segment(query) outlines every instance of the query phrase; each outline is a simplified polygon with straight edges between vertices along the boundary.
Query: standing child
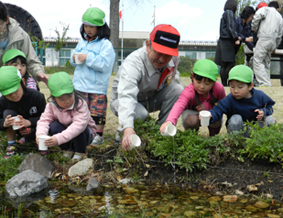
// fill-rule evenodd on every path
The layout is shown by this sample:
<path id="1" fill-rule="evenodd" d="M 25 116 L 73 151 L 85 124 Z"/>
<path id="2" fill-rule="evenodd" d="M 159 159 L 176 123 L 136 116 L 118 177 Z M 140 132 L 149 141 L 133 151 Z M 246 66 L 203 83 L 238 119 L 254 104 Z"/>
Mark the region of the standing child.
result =
<path id="1" fill-rule="evenodd" d="M 222 118 L 223 114 L 227 115 L 226 127 L 229 134 L 235 131 L 239 131 L 243 130 L 245 121 L 253 122 L 258 121 L 261 126 L 266 122 L 267 126 L 276 122 L 272 115 L 273 111 L 272 106 L 276 103 L 261 90 L 257 90 L 253 88 L 253 71 L 248 67 L 244 65 L 238 65 L 233 67 L 229 73 L 229 77 L 228 79 L 231 93 L 226 97 L 222 100 L 217 103 L 219 104 L 210 110 L 211 114 L 211 123 L 217 122 Z"/>
<path id="2" fill-rule="evenodd" d="M 71 77 L 65 72 L 59 72 L 51 75 L 48 81 L 48 85 L 51 95 L 48 103 L 44 112 L 37 123 L 37 127 L 36 136 L 49 134 L 53 136 L 45 140 L 46 146 L 50 147 L 58 145 L 64 151 L 64 155 L 71 158 L 73 155 L 73 160 L 79 161 L 86 156 L 86 148 L 91 142 L 96 134 L 96 126 L 90 115 L 87 103 L 84 100 L 74 89 Z"/>
<path id="3" fill-rule="evenodd" d="M 115 53 L 112 45 L 109 40 L 110 34 L 110 30 L 105 20 L 105 13 L 98 8 L 94 7 L 86 10 L 82 17 L 81 34 L 82 38 L 72 53 L 70 61 L 72 65 L 76 67 L 74 74 L 73 81 L 75 89 L 84 94 L 88 103 L 92 118 L 97 123 L 97 134 L 92 143 L 92 145 L 98 145 L 104 143 L 103 132 L 106 118 L 107 100 L 107 90 L 115 58 Z M 84 63 L 75 65 L 75 53 L 80 53 L 78 59 Z"/>
<path id="4" fill-rule="evenodd" d="M 27 71 L 27 60 L 25 54 L 21 51 L 17 49 L 9 49 L 11 50 L 7 50 L 3 56 L 2 60 L 4 65 L 7 66 L 13 66 L 17 68 L 21 74 L 23 81 L 27 88 L 36 89 L 34 90 L 39 90 L 37 82 L 31 77 Z"/>
<path id="5" fill-rule="evenodd" d="M 215 57 L 215 62 L 216 64 L 221 66 L 221 70 L 220 73 L 221 79 L 223 86 L 227 86 L 228 73 L 233 66 L 235 66 L 235 54 L 237 53 L 238 47 L 240 43 L 236 27 L 236 20 L 235 13 L 237 8 L 237 4 L 238 4 L 236 0 L 227 0 L 224 7 L 224 12 L 221 19 L 220 24 L 220 36 L 217 45 Z"/>
<path id="6" fill-rule="evenodd" d="M 200 124 L 199 120 L 198 115 L 201 110 L 208 110 L 214 107 L 218 100 L 222 99 L 226 96 L 224 88 L 219 82 L 215 82 L 218 74 L 218 68 L 214 62 L 207 59 L 203 59 L 196 62 L 193 68 L 193 72 L 191 74 L 192 83 L 187 86 L 182 92 L 179 98 L 174 105 L 165 122 L 160 128 L 160 132 L 163 133 L 168 125 L 171 123 L 174 125 L 176 125 L 178 118 L 182 113 L 182 123 L 185 129 L 192 129 L 199 130 Z M 212 136 L 219 133 L 222 124 L 221 120 L 216 123 L 209 126 L 209 135 Z"/>
<path id="7" fill-rule="evenodd" d="M 2 93 L 2 97 L 0 99 L 0 131 L 5 131 L 8 141 L 8 145 L 6 151 L 6 156 L 3 158 L 8 158 L 16 152 L 16 133 L 20 135 L 25 137 L 25 142 L 32 142 L 35 138 L 35 132 L 36 124 L 45 108 L 46 103 L 45 98 L 43 94 L 37 91 L 27 88 L 23 83 L 20 72 L 14 67 L 10 66 L 4 66 L 0 68 L 0 92 Z M 20 126 L 18 130 L 15 130 L 11 127 L 14 125 Z M 17 116 L 21 120 L 16 121 L 11 117 Z"/>

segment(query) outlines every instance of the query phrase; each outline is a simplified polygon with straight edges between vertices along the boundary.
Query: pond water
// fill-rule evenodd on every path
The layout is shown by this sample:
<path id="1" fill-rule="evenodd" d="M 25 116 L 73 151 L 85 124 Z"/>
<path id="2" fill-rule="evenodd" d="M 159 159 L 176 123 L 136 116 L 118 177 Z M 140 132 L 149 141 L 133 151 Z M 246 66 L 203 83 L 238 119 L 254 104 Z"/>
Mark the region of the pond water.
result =
<path id="1" fill-rule="evenodd" d="M 70 185 L 60 182 L 51 184 L 50 189 L 39 196 L 35 196 L 32 198 L 13 199 L 5 198 L 4 193 L 0 194 L 0 208 L 2 217 L 38 217 L 42 218 L 49 217 L 283 217 L 283 202 L 270 199 L 260 199 L 254 195 L 243 195 L 239 196 L 233 195 L 225 195 L 208 193 L 200 190 L 195 190 L 185 185 L 167 185 L 155 184 L 147 185 L 142 182 L 135 185 L 116 185 L 102 186 L 96 190 L 90 193 L 85 191 L 85 186 Z"/>

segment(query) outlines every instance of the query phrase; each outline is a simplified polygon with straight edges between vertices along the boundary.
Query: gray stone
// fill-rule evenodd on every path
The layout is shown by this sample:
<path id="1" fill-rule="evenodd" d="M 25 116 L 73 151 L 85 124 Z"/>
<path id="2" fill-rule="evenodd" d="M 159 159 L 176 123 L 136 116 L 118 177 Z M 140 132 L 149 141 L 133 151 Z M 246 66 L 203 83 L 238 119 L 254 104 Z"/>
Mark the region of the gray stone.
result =
<path id="1" fill-rule="evenodd" d="M 86 191 L 90 191 L 99 187 L 100 184 L 98 180 L 94 178 L 90 178 L 90 179 L 86 188 Z"/>
<path id="2" fill-rule="evenodd" d="M 21 164 L 18 170 L 19 174 L 20 173 L 26 170 L 33 170 L 33 171 L 41 174 L 42 175 L 48 177 L 46 178 L 51 178 L 52 174 L 55 169 L 53 162 L 52 162 L 45 157 L 35 154 L 31 153 L 30 154 L 29 153 Z"/>
<path id="3" fill-rule="evenodd" d="M 16 175 L 7 181 L 6 186 L 6 190 L 10 197 L 26 196 L 39 192 L 48 187 L 48 183 L 47 178 L 40 174 L 31 170 L 26 170 Z"/>
<path id="4" fill-rule="evenodd" d="M 93 169 L 93 165 L 94 165 L 93 159 L 89 158 L 88 158 L 86 159 L 85 159 L 81 161 L 80 161 L 71 167 L 69 168 L 68 175 L 69 177 L 85 175 L 89 172 L 87 171 L 89 171 Z"/>

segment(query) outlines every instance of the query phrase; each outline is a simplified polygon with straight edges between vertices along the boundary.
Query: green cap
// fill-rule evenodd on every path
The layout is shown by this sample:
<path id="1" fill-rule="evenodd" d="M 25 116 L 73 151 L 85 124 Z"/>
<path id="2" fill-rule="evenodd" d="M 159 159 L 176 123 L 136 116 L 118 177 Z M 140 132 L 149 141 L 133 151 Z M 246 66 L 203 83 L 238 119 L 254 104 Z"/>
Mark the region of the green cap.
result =
<path id="1" fill-rule="evenodd" d="M 236 65 L 238 66 L 234 66 L 229 72 L 229 74 L 228 81 L 232 80 L 236 80 L 245 83 L 249 83 L 253 82 L 253 72 L 248 66 L 242 65 Z"/>
<path id="2" fill-rule="evenodd" d="M 218 74 L 218 68 L 216 64 L 212 61 L 208 59 L 201 59 L 203 60 L 199 60 L 194 64 L 193 71 L 194 74 L 208 78 L 215 82 Z"/>
<path id="3" fill-rule="evenodd" d="M 72 80 L 68 73 L 64 72 L 58 72 L 51 75 L 48 80 L 48 86 L 52 96 L 57 97 L 58 97 L 64 94 L 69 94 L 73 92 L 74 90 Z"/>
<path id="4" fill-rule="evenodd" d="M 21 56 L 25 58 L 26 60 L 26 55 L 21 51 L 17 49 L 9 49 L 11 50 L 7 50 L 3 56 L 2 58 L 3 64 L 4 64 L 9 61 L 18 56 Z"/>
<path id="5" fill-rule="evenodd" d="M 20 85 L 20 84 L 22 78 L 20 72 L 15 67 L 11 66 L 4 66 L 0 68 L 0 91 L 3 96 L 8 95 L 18 90 Z"/>
<path id="6" fill-rule="evenodd" d="M 88 8 L 84 14 L 83 13 L 82 20 L 83 24 L 89 25 L 92 26 L 103 26 L 105 23 L 105 14 L 101 9 L 94 7 L 90 8 Z"/>

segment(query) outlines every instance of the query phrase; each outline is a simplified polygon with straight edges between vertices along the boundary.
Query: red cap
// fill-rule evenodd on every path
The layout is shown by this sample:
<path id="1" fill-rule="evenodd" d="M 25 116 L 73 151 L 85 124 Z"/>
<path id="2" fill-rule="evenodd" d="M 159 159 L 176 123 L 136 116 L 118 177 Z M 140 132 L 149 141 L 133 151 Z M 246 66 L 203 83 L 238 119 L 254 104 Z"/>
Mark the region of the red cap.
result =
<path id="1" fill-rule="evenodd" d="M 257 10 L 263 7 L 268 7 L 268 5 L 264 2 L 260 2 L 257 6 L 256 8 Z"/>
<path id="2" fill-rule="evenodd" d="M 173 56 L 178 56 L 178 47 L 180 39 L 180 35 L 178 31 L 173 27 L 170 25 L 160 24 L 155 27 L 150 34 L 150 39 L 153 49 L 158 52 L 161 53 Z"/>

